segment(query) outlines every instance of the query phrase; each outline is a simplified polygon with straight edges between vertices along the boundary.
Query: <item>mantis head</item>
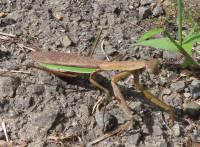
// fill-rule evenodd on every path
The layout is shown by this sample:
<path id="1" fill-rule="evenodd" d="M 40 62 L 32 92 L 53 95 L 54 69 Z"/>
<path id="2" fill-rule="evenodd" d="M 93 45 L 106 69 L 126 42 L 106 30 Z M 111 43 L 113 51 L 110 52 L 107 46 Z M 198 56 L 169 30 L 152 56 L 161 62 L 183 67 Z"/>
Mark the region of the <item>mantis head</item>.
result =
<path id="1" fill-rule="evenodd" d="M 156 75 L 159 74 L 159 66 L 160 64 L 158 60 L 152 60 L 154 59 L 150 60 L 146 63 L 146 69 L 148 72 L 148 73 Z"/>

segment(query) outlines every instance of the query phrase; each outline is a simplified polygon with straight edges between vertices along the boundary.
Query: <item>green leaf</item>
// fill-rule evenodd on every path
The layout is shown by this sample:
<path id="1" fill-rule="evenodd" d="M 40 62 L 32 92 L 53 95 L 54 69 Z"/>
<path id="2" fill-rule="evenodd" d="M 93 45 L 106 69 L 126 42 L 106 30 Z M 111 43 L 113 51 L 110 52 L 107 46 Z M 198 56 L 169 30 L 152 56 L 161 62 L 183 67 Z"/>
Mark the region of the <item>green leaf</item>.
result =
<path id="1" fill-rule="evenodd" d="M 183 43 L 185 44 L 190 43 L 200 42 L 200 32 L 197 33 L 192 35 L 184 39 Z"/>
<path id="2" fill-rule="evenodd" d="M 193 26 L 194 27 L 196 25 L 192 18 L 190 16 L 188 12 L 184 10 L 184 13 L 186 17 Z"/>
<path id="3" fill-rule="evenodd" d="M 154 39 L 141 42 L 135 44 L 133 45 L 137 45 L 152 46 L 153 47 L 162 49 L 167 50 L 174 52 L 179 52 L 178 48 L 169 40 L 171 39 L 165 38 L 162 38 L 158 39 Z"/>
<path id="4" fill-rule="evenodd" d="M 192 36 L 190 35 L 193 35 L 195 30 L 197 26 L 196 24 L 191 30 L 189 33 L 184 39 L 183 44 L 184 42 L 184 41 L 188 39 L 190 37 Z"/>
<path id="5" fill-rule="evenodd" d="M 163 29 L 159 28 L 155 28 L 157 29 L 153 29 L 145 33 L 138 41 L 138 43 L 143 41 L 153 36 L 154 35 L 159 33 L 163 31 Z"/>
<path id="6" fill-rule="evenodd" d="M 185 51 L 189 54 L 191 54 L 192 49 L 193 45 L 193 43 L 189 43 L 187 44 L 183 44 L 183 46 L 182 46 Z"/>
<path id="7" fill-rule="evenodd" d="M 168 21 L 168 20 L 170 12 L 171 12 L 172 4 L 171 4 L 166 14 L 165 20 L 165 24 L 170 21 Z"/>
<path id="8" fill-rule="evenodd" d="M 182 68 L 186 68 L 187 67 L 192 63 L 189 59 L 185 59 L 183 63 L 181 65 Z"/>

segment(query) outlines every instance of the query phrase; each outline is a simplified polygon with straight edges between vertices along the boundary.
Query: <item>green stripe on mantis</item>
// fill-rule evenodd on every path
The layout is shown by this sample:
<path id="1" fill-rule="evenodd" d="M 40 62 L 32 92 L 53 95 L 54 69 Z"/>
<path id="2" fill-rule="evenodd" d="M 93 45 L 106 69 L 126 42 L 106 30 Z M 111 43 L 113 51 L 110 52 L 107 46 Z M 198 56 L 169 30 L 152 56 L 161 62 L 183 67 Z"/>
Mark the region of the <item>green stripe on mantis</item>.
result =
<path id="1" fill-rule="evenodd" d="M 92 73 L 96 71 L 98 71 L 98 69 L 86 68 L 72 67 L 67 66 L 55 65 L 51 64 L 39 63 L 41 65 L 45 67 L 53 69 L 58 70 L 69 72 L 82 73 Z"/>

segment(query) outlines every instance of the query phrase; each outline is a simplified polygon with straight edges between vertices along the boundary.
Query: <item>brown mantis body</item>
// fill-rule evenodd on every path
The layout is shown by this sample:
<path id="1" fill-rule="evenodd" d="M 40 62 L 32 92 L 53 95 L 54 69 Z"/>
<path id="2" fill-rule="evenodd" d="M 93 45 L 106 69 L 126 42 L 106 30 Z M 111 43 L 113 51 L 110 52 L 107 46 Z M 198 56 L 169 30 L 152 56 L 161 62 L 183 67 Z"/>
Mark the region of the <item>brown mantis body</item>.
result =
<path id="1" fill-rule="evenodd" d="M 130 76 L 132 73 L 134 76 L 134 81 L 135 87 L 145 95 L 147 99 L 148 99 L 155 104 L 161 107 L 170 112 L 170 119 L 173 119 L 173 113 L 172 109 L 163 102 L 156 97 L 140 85 L 139 80 L 140 69 L 148 69 L 146 70 L 152 73 L 156 73 L 158 69 L 158 61 L 156 60 L 144 61 L 139 60 L 137 61 L 125 61 L 111 62 L 107 62 L 102 60 L 94 59 L 90 57 L 85 57 L 74 54 L 63 53 L 55 52 L 51 52 L 42 51 L 38 52 L 33 52 L 31 56 L 33 60 L 34 60 L 39 63 L 43 63 L 52 65 L 61 66 L 80 68 L 87 69 L 94 69 L 94 71 L 90 73 L 90 82 L 101 89 L 107 94 L 107 98 L 108 98 L 110 94 L 109 90 L 104 87 L 95 81 L 94 78 L 97 73 L 102 71 L 115 70 L 125 70 L 112 77 L 111 84 L 113 88 L 114 94 L 119 104 L 122 108 L 123 110 L 130 119 L 131 121 L 122 129 L 126 129 L 133 123 L 134 119 L 131 111 L 125 100 L 118 87 L 116 83 L 122 78 Z M 46 71 L 52 72 L 57 75 L 72 77 L 75 77 L 84 73 L 74 71 L 74 72 L 65 71 L 58 68 L 56 69 L 47 67 Z"/>

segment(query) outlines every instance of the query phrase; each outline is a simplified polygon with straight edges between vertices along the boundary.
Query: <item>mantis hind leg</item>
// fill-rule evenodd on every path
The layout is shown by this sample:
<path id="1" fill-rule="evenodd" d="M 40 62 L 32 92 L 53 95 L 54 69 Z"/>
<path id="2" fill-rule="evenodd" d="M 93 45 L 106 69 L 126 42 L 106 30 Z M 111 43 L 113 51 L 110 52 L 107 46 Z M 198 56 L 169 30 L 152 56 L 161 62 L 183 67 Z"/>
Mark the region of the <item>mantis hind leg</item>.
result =
<path id="1" fill-rule="evenodd" d="M 104 133 L 105 124 L 105 120 L 104 119 L 106 107 L 108 103 L 108 101 L 110 94 L 109 90 L 104 87 L 95 81 L 94 78 L 97 73 L 101 71 L 96 71 L 98 72 L 91 73 L 90 78 L 90 82 L 96 86 L 101 89 L 105 92 L 107 96 L 105 102 L 103 116 L 103 123 L 104 125 L 102 130 L 103 130 Z M 99 100 L 98 101 L 95 105 L 95 107 L 100 103 L 101 99 Z"/>
<path id="2" fill-rule="evenodd" d="M 172 108 L 167 105 L 162 101 L 155 96 L 144 88 L 144 87 L 141 86 L 139 82 L 139 77 L 140 71 L 138 70 L 134 72 L 134 82 L 135 86 L 139 91 L 143 92 L 143 93 L 146 97 L 146 98 L 152 102 L 153 103 L 163 108 L 168 111 L 169 111 L 170 115 L 170 118 L 169 119 L 173 120 L 174 116 Z"/>
<path id="3" fill-rule="evenodd" d="M 122 108 L 123 110 L 130 119 L 131 119 L 130 122 L 123 126 L 123 129 L 122 127 L 120 131 L 119 129 L 119 132 L 117 136 L 119 136 L 121 132 L 127 129 L 133 124 L 134 120 L 134 118 L 130 109 L 125 100 L 118 87 L 116 84 L 119 79 L 120 81 L 120 79 L 131 75 L 134 71 L 125 71 L 118 73 L 118 74 L 113 77 L 112 76 L 111 84 L 113 88 L 114 94 L 119 104 Z"/>

